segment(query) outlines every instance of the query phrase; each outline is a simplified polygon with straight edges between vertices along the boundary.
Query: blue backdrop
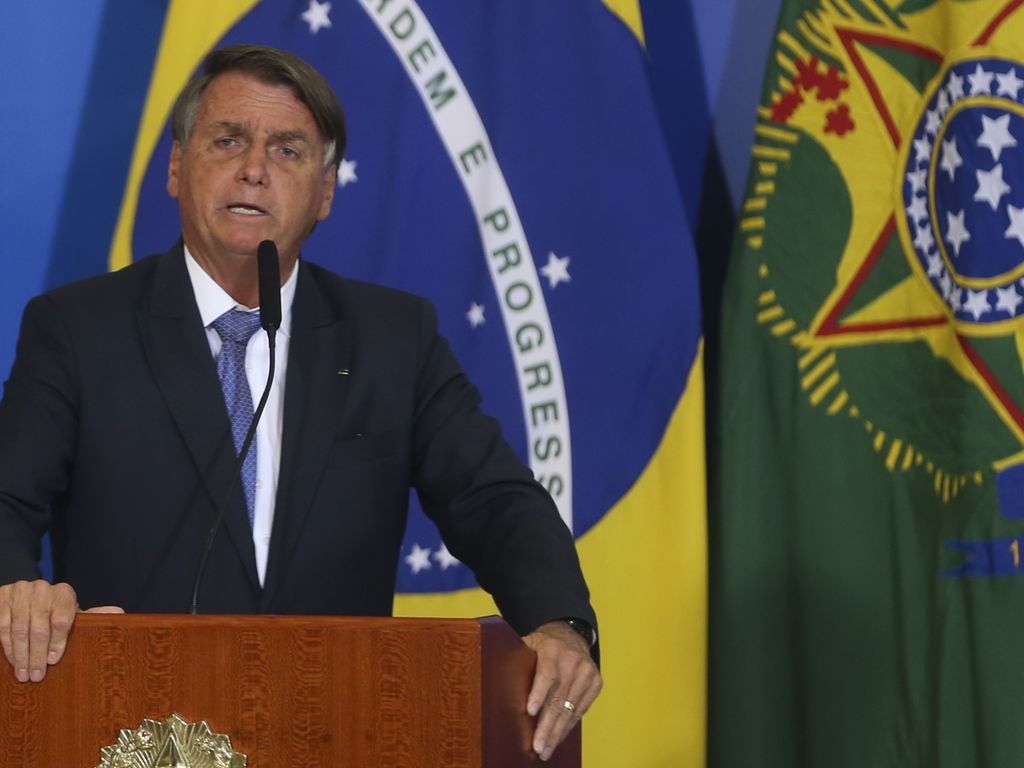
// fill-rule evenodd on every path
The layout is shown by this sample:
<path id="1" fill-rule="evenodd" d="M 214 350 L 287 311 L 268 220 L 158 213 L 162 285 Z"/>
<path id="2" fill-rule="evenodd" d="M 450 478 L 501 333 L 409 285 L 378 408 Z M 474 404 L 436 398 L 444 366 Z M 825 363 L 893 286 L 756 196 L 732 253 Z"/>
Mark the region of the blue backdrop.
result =
<path id="1" fill-rule="evenodd" d="M 6 242 L 3 250 L 5 279 L 0 282 L 0 375 L 6 375 L 12 361 L 20 316 L 27 299 L 51 287 L 105 270 L 126 176 L 166 10 L 166 0 L 107 0 L 87 3 L 59 0 L 49 4 L 7 3 L 0 7 L 0 64 L 4 73 L 0 117 L 0 221 Z M 696 2 L 654 0 L 642 3 L 646 31 L 648 81 L 656 103 L 700 263 L 709 377 L 709 407 L 713 407 L 719 296 L 732 233 L 734 211 L 744 187 L 763 66 L 778 9 L 778 0 L 723 0 Z M 153 227 L 135 233 L 140 252 L 163 249 L 174 237 Z M 158 199 L 163 182 L 158 169 L 147 178 L 151 198 Z M 493 12 L 509 8 L 495 0 Z"/>
<path id="2" fill-rule="evenodd" d="M 0 95 L 0 222 L 5 241 L 2 260 L 5 278 L 0 281 L 0 369 L 5 377 L 13 358 L 18 321 L 28 298 L 50 287 L 103 270 L 166 7 L 166 0 L 56 0 L 50 3 L 0 3 Z M 728 238 L 731 214 L 745 182 L 762 71 L 780 0 L 658 0 L 643 3 L 652 83 L 672 150 L 692 229 L 699 234 L 715 227 Z M 722 272 L 726 252 L 700 253 L 703 272 Z"/>

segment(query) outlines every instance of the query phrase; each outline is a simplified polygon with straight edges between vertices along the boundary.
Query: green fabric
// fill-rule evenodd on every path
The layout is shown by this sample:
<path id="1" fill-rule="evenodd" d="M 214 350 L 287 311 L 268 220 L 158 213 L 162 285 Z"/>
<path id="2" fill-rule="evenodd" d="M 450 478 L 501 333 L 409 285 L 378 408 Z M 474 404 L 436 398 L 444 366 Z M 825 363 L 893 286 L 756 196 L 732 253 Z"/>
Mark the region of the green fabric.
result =
<path id="1" fill-rule="evenodd" d="M 789 154 L 784 160 L 755 156 L 746 201 L 765 199 L 742 212 L 723 305 L 717 451 L 712 467 L 709 764 L 718 768 L 819 766 L 945 768 L 1024 766 L 1024 575 L 1019 568 L 966 577 L 948 573 L 970 559 L 948 543 L 962 541 L 999 548 L 1004 566 L 1023 545 L 1024 523 L 998 496 L 999 473 L 1023 450 L 1020 427 L 999 403 L 996 385 L 1013 408 L 1024 409 L 1024 377 L 1017 320 L 979 332 L 981 324 L 955 323 L 894 228 L 878 242 L 878 261 L 853 280 L 887 221 L 905 216 L 898 194 L 907 154 L 897 154 L 879 107 L 868 109 L 873 82 L 882 100 L 916 92 L 920 101 L 907 107 L 890 103 L 902 149 L 924 116 L 925 101 L 954 55 L 1024 57 L 1021 11 L 1008 15 L 983 45 L 968 45 L 1013 2 L 933 2 L 905 3 L 894 13 L 900 24 L 832 13 L 823 27 L 859 29 L 884 39 L 859 46 L 869 74 L 859 73 L 845 48 L 816 51 L 796 22 L 823 7 L 819 2 L 784 2 L 779 29 L 817 56 L 822 79 L 832 63 L 849 86 L 824 107 L 810 90 L 787 121 L 762 117 L 758 124 L 792 136 L 760 132 L 756 145 Z M 767 66 L 763 104 L 767 111 L 786 94 L 779 77 L 793 80 L 778 58 L 794 54 L 780 39 Z M 824 131 L 825 112 L 848 106 L 855 127 L 842 139 Z M 853 224 L 859 215 L 877 222 L 868 239 L 856 243 Z M 975 8 L 970 27 L 952 27 L 950 9 Z M 866 316 L 888 327 L 850 333 Z M 822 321 L 828 307 L 837 308 L 833 334 Z M 871 183 L 855 180 L 862 164 L 872 164 Z M 905 307 L 888 299 L 897 288 L 911 297 Z M 939 54 L 938 62 L 907 46 L 908 41 Z M 762 173 L 762 162 L 775 163 L 774 176 Z M 957 338 L 966 338 L 974 364 Z M 845 304 L 835 298 L 852 285 Z"/>

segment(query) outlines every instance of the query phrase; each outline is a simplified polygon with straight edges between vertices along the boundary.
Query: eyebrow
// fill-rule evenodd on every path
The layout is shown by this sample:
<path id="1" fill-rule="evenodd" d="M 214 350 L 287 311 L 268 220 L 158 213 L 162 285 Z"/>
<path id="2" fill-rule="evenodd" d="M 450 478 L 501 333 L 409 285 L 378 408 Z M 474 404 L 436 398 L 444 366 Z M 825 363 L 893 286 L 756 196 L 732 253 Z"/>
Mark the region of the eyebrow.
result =
<path id="1" fill-rule="evenodd" d="M 282 142 L 300 142 L 309 143 L 309 137 L 304 131 L 298 130 L 290 130 L 271 134 L 270 138 L 275 141 Z"/>
<path id="2" fill-rule="evenodd" d="M 280 142 L 300 142 L 309 143 L 309 137 L 304 131 L 295 129 L 296 130 L 288 130 L 272 133 L 269 137 L 271 141 Z M 244 124 L 231 121 L 216 121 L 211 124 L 219 132 L 224 132 L 233 135 L 250 133 L 252 131 Z"/>
<path id="3" fill-rule="evenodd" d="M 248 132 L 245 126 L 240 123 L 228 121 L 216 121 L 210 124 L 219 132 L 225 132 L 231 134 L 236 134 Z"/>

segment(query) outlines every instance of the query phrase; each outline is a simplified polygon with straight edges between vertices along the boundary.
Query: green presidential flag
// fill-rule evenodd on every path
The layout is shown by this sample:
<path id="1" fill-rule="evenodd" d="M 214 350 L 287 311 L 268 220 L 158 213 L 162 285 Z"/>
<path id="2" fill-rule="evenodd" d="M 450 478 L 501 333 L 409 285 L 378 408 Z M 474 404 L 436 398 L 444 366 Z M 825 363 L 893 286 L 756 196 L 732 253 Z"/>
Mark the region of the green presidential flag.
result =
<path id="1" fill-rule="evenodd" d="M 709 756 L 714 766 L 909 766 L 929 768 L 1023 765 L 1024 616 L 1024 3 L 1017 0 L 794 0 L 784 3 L 767 70 L 750 173 L 723 308 L 723 360 L 713 509 Z"/>

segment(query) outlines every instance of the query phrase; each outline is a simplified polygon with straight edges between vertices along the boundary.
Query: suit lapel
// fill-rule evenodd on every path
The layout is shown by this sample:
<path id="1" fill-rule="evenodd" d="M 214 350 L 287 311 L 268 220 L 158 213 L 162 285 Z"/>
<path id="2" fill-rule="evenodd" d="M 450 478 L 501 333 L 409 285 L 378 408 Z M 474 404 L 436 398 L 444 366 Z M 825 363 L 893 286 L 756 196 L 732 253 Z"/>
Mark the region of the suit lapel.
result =
<path id="1" fill-rule="evenodd" d="M 181 243 L 162 257 L 156 268 L 150 306 L 139 311 L 138 320 L 143 347 L 157 383 L 192 458 L 198 475 L 203 478 L 213 507 L 219 509 L 234 479 L 235 452 L 230 437 L 230 427 L 216 370 L 185 266 Z M 244 504 L 241 486 L 237 483 L 224 517 L 223 527 L 242 561 L 254 589 L 260 589 L 256 568 L 252 534 Z"/>
<path id="2" fill-rule="evenodd" d="M 351 355 L 350 330 L 324 298 L 312 270 L 300 260 L 298 282 L 292 310 L 292 329 L 286 378 L 282 443 L 279 480 L 267 570 L 260 610 L 269 611 L 283 573 L 283 563 L 288 562 L 296 546 L 312 504 L 336 431 L 346 392 Z"/>

